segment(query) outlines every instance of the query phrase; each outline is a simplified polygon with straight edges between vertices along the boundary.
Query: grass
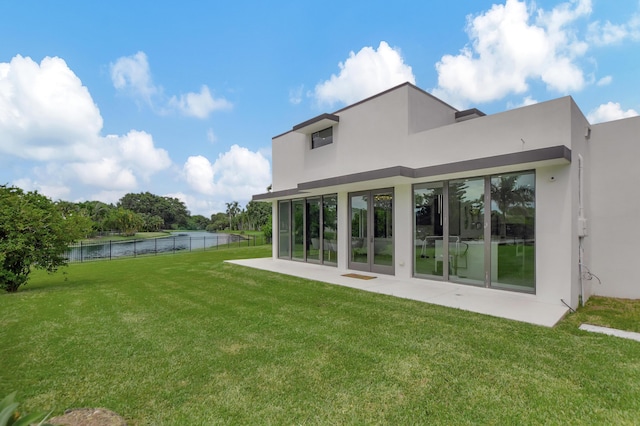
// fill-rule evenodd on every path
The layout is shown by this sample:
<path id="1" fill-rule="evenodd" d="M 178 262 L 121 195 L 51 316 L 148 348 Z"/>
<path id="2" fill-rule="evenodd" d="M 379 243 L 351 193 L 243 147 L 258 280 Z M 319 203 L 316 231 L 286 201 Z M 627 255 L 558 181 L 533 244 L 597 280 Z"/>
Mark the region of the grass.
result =
<path id="1" fill-rule="evenodd" d="M 271 247 L 254 247 L 71 265 L 62 273 L 51 275 L 40 273 L 19 293 L 0 295 L 0 308 L 3 324 L 0 330 L 0 396 L 16 390 L 25 411 L 55 410 L 54 415 L 75 407 L 105 407 L 120 413 L 132 425 L 299 424 L 636 424 L 640 416 L 640 344 L 634 341 L 580 331 L 576 325 L 580 311 L 552 329 L 225 264 L 223 259 L 269 256 Z"/>

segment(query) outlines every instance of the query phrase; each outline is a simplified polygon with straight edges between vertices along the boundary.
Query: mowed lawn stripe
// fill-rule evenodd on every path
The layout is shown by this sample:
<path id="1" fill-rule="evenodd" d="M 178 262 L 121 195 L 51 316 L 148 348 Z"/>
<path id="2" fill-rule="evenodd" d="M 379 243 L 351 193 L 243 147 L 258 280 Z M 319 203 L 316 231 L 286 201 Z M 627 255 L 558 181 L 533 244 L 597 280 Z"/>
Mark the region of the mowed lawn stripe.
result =
<path id="1" fill-rule="evenodd" d="M 0 307 L 5 323 L 0 331 L 2 370 L 0 374 L 0 392 L 18 391 L 25 410 L 54 409 L 56 414 L 73 407 L 105 407 L 122 414 L 132 424 L 334 424 L 393 423 L 414 424 L 597 423 L 633 424 L 640 416 L 640 347 L 637 342 L 586 333 L 566 323 L 552 329 L 226 264 L 222 260 L 270 255 L 270 246 L 201 252 L 72 265 L 54 276 L 40 273 L 18 294 L 0 296 Z"/>

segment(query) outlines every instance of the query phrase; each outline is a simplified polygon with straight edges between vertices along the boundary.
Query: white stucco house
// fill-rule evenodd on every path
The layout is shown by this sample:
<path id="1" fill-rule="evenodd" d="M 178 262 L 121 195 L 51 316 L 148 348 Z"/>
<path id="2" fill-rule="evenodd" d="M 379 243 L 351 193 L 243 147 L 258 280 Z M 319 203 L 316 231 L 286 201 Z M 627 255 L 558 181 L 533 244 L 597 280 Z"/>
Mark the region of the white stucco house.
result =
<path id="1" fill-rule="evenodd" d="M 271 192 L 254 195 L 253 200 L 273 202 L 273 259 L 319 264 L 343 272 L 361 271 L 391 275 L 400 279 L 424 279 L 528 294 L 541 302 L 576 307 L 593 294 L 629 298 L 640 298 L 640 281 L 634 273 L 640 233 L 634 223 L 640 216 L 640 197 L 636 186 L 640 176 L 640 117 L 591 125 L 570 96 L 487 116 L 476 109 L 459 111 L 412 84 L 406 83 L 334 112 L 311 119 L 272 139 L 273 179 Z"/>

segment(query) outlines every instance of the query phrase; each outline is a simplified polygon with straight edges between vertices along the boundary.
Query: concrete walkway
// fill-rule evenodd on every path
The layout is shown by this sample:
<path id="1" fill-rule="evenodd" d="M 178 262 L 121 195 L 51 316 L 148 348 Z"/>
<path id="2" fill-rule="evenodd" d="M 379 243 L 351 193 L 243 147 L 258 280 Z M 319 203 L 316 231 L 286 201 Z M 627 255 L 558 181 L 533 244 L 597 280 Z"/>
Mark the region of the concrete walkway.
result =
<path id="1" fill-rule="evenodd" d="M 445 282 L 411 278 L 406 280 L 387 275 L 340 269 L 308 263 L 266 258 L 257 259 L 231 260 L 226 262 L 249 267 L 358 289 L 464 310 L 543 326 L 552 327 L 567 313 L 568 309 L 558 301 L 557 305 L 537 301 L 533 295 L 476 287 Z M 349 273 L 377 277 L 367 280 L 343 276 Z"/>

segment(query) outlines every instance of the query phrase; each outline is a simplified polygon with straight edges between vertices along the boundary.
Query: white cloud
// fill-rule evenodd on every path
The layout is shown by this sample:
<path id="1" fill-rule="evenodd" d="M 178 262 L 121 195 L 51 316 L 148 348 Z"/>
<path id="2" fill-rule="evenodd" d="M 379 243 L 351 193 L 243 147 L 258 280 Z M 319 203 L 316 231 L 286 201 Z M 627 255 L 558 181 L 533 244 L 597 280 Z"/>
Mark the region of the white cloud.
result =
<path id="1" fill-rule="evenodd" d="M 170 193 L 162 195 L 167 197 L 176 198 L 185 203 L 185 204 L 192 215 L 201 214 L 208 218 L 210 217 L 213 212 L 224 212 L 226 208 L 225 201 L 208 198 L 204 198 L 200 196 L 189 194 L 187 194 L 180 192 Z"/>
<path id="2" fill-rule="evenodd" d="M 213 111 L 232 109 L 232 104 L 224 98 L 214 98 L 206 85 L 201 86 L 200 92 L 191 92 L 177 96 L 165 97 L 163 88 L 154 84 L 146 54 L 140 51 L 133 55 L 118 58 L 110 67 L 113 85 L 119 91 L 127 94 L 136 99 L 141 99 L 157 113 L 162 114 L 168 114 L 176 111 L 184 115 L 206 120 Z"/>
<path id="3" fill-rule="evenodd" d="M 214 171 L 211 163 L 206 157 L 198 155 L 199 156 L 190 156 L 187 160 L 183 168 L 186 180 L 190 187 L 199 193 L 206 195 L 215 195 L 214 175 Z"/>
<path id="4" fill-rule="evenodd" d="M 144 179 L 148 179 L 151 175 L 167 168 L 172 164 L 166 149 L 156 148 L 151 135 L 143 131 L 139 131 L 131 130 L 127 135 L 117 138 L 117 157 L 121 158 L 121 163 L 128 166 L 137 171 Z M 114 140 L 113 136 L 109 136 L 107 140 L 112 141 Z"/>
<path id="5" fill-rule="evenodd" d="M 30 58 L 16 56 L 8 63 L 0 63 L 0 153 L 6 156 L 33 161 L 37 164 L 30 172 L 31 178 L 18 178 L 17 182 L 38 190 L 54 199 L 71 193 L 71 187 L 81 185 L 109 190 L 131 190 L 136 188 L 139 178 L 146 180 L 152 175 L 169 167 L 172 163 L 166 151 L 155 147 L 151 135 L 133 130 L 123 136 L 100 136 L 103 120 L 87 89 L 62 59 L 46 57 L 38 64 Z"/>
<path id="6" fill-rule="evenodd" d="M 214 143 L 217 141 L 217 137 L 214 132 L 212 128 L 209 128 L 207 131 L 207 140 L 211 143 L 213 144 Z"/>
<path id="7" fill-rule="evenodd" d="M 141 98 L 152 105 L 152 97 L 161 92 L 161 88 L 155 86 L 152 79 L 146 54 L 143 52 L 138 52 L 132 56 L 122 57 L 116 60 L 116 62 L 111 64 L 110 68 L 112 81 L 115 88 Z"/>
<path id="8" fill-rule="evenodd" d="M 61 185 L 50 182 L 46 183 L 40 183 L 39 181 L 35 181 L 30 178 L 21 178 L 12 182 L 13 185 L 27 191 L 37 191 L 54 200 L 66 199 L 70 193 L 70 189 L 66 185 Z"/>
<path id="9" fill-rule="evenodd" d="M 614 24 L 609 21 L 602 23 L 599 21 L 594 22 L 589 25 L 589 29 L 588 40 L 596 45 L 603 46 L 620 43 L 626 39 L 630 39 L 636 41 L 640 40 L 640 14 L 633 14 L 627 23 L 619 24 Z"/>
<path id="10" fill-rule="evenodd" d="M 506 106 L 510 109 L 528 106 L 531 105 L 536 104 L 539 102 L 535 99 L 534 99 L 530 96 L 525 96 L 520 103 L 516 103 L 508 102 Z"/>
<path id="11" fill-rule="evenodd" d="M 185 95 L 181 95 L 179 99 L 174 96 L 169 101 L 169 105 L 170 105 L 178 109 L 183 115 L 204 119 L 208 117 L 212 111 L 231 109 L 232 104 L 223 98 L 215 99 L 212 96 L 207 85 L 202 85 L 200 93 L 188 93 Z"/>
<path id="12" fill-rule="evenodd" d="M 289 102 L 294 105 L 298 105 L 302 102 L 304 87 L 304 85 L 301 85 L 297 87 L 289 90 Z"/>
<path id="13" fill-rule="evenodd" d="M 588 121 L 593 124 L 610 121 L 637 116 L 639 115 L 637 111 L 630 109 L 624 111 L 619 103 L 609 102 L 607 104 L 603 104 L 589 113 L 587 116 Z"/>
<path id="14" fill-rule="evenodd" d="M 63 59 L 55 57 L 46 57 L 39 64 L 30 58 L 17 55 L 8 63 L 0 63 L 0 148 L 0 152 L 26 159 L 49 160 L 88 155 L 103 124 L 102 118 L 87 89 L 69 68 Z"/>
<path id="15" fill-rule="evenodd" d="M 111 157 L 89 162 L 73 163 L 69 165 L 81 182 L 87 185 L 109 189 L 132 190 L 136 188 L 137 184 L 137 180 L 132 170 L 121 165 L 115 157 Z"/>
<path id="16" fill-rule="evenodd" d="M 612 83 L 613 77 L 609 75 L 602 78 L 596 83 L 598 87 L 599 86 L 606 86 Z"/>
<path id="17" fill-rule="evenodd" d="M 475 17 L 468 17 L 467 30 L 471 43 L 457 55 L 444 55 L 436 65 L 438 76 L 438 86 L 433 93 L 454 104 L 465 106 L 470 102 L 477 103 L 494 101 L 507 95 L 527 92 L 529 80 L 541 80 L 549 89 L 564 93 L 582 89 L 586 83 L 583 71 L 575 61 L 586 52 L 588 45 L 577 38 L 571 26 L 578 19 L 588 16 L 591 12 L 591 0 L 576 0 L 558 5 L 549 12 L 536 8 L 534 3 L 529 9 L 525 1 L 507 0 L 505 4 L 495 5 L 487 12 Z"/>
<path id="18" fill-rule="evenodd" d="M 213 164 L 206 158 L 202 156 L 192 156 L 188 158 L 183 168 L 185 179 L 192 189 L 203 195 L 222 197 L 231 200 L 246 201 L 251 199 L 252 195 L 264 192 L 271 181 L 271 174 L 269 161 L 259 152 L 253 152 L 244 147 L 233 145 L 226 153 L 220 154 Z"/>
<path id="19" fill-rule="evenodd" d="M 390 47 L 385 41 L 381 41 L 377 50 L 372 47 L 364 47 L 358 53 L 350 52 L 349 57 L 344 63 L 339 63 L 340 71 L 338 75 L 332 75 L 330 79 L 317 85 L 315 89 L 315 96 L 319 104 L 324 104 L 332 106 L 336 103 L 350 104 L 358 101 L 407 81 L 415 84 L 415 79 L 411 67 L 405 64 L 399 50 Z"/>

